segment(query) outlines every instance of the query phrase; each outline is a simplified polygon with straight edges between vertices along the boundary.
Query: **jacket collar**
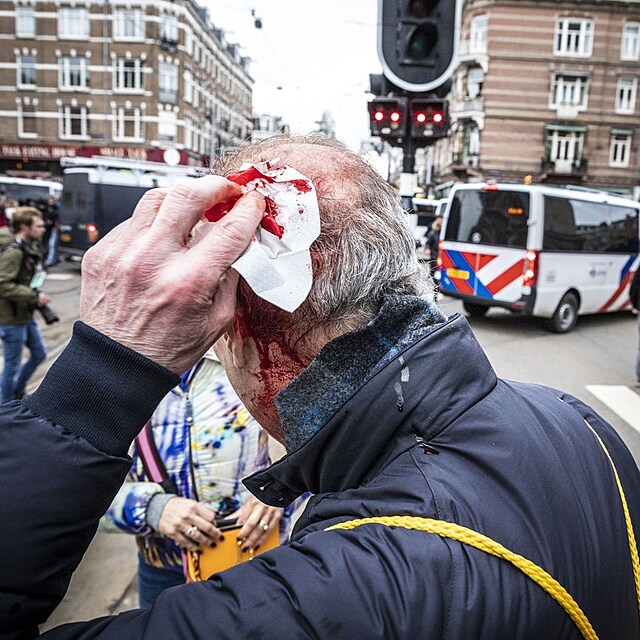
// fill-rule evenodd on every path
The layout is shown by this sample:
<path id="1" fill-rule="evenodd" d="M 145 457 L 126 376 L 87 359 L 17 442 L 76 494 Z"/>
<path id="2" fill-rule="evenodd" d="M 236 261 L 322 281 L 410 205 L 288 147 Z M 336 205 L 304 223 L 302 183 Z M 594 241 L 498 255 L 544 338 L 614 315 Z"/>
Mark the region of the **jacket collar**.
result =
<path id="1" fill-rule="evenodd" d="M 381 366 L 355 390 L 307 440 L 269 468 L 246 479 L 245 484 L 260 500 L 274 506 L 286 506 L 304 492 L 321 493 L 340 491 L 359 486 L 367 476 L 392 455 L 397 455 L 398 446 L 405 448 L 416 443 L 414 433 L 429 441 L 469 408 L 493 389 L 497 380 L 495 373 L 465 319 L 456 314 L 444 322 L 431 326 L 427 332 L 407 345 L 401 337 L 387 349 L 390 356 L 381 360 Z M 329 371 L 322 379 L 326 384 L 318 401 L 333 407 L 333 398 L 342 383 L 339 371 L 321 352 L 315 362 L 278 397 L 278 407 L 285 412 L 292 410 L 296 396 L 300 401 L 299 414 L 304 417 L 315 408 L 307 406 L 298 392 L 309 382 L 309 374 L 315 366 Z M 357 354 L 345 353 L 344 358 L 355 358 Z"/>

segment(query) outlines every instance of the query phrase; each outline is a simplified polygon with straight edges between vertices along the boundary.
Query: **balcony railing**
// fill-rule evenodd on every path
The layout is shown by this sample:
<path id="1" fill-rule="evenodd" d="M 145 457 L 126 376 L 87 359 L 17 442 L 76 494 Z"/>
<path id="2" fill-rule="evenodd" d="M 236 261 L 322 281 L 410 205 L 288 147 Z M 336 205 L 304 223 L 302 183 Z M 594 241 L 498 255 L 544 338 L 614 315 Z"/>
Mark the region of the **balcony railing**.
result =
<path id="1" fill-rule="evenodd" d="M 548 174 L 563 175 L 583 175 L 587 173 L 588 167 L 588 162 L 586 158 L 581 158 L 577 160 L 567 160 L 543 158 L 541 160 L 541 171 Z"/>
<path id="2" fill-rule="evenodd" d="M 472 112 L 484 112 L 484 99 L 480 97 L 474 98 L 467 98 L 460 102 L 456 106 L 456 112 L 459 114 L 464 114 Z"/>

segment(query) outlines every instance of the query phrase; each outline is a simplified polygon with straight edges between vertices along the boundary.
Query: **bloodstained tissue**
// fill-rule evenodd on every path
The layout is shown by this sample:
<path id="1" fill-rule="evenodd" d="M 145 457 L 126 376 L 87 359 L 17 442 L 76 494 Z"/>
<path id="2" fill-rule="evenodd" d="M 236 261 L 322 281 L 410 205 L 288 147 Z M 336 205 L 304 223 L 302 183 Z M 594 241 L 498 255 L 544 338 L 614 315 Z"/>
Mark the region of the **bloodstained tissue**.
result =
<path id="1" fill-rule="evenodd" d="M 227 179 L 249 189 L 259 190 L 269 184 L 290 185 L 299 192 L 305 193 L 311 190 L 310 184 L 305 180 L 293 180 L 285 182 L 276 182 L 275 178 L 265 175 L 253 166 L 227 176 Z M 266 210 L 260 224 L 262 228 L 281 239 L 284 233 L 284 229 L 276 220 L 279 213 L 277 205 L 271 197 L 265 195 L 266 205 Z M 217 204 L 205 212 L 205 218 L 211 222 L 216 222 L 226 215 L 234 205 L 237 198 Z M 270 168 L 269 162 L 266 168 Z"/>

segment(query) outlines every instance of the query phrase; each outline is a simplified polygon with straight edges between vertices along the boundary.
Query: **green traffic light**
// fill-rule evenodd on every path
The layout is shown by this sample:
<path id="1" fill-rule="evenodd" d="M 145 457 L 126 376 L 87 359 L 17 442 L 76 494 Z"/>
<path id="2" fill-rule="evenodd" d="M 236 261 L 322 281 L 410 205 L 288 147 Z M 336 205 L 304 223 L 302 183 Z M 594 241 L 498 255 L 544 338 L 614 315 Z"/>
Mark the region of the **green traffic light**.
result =
<path id="1" fill-rule="evenodd" d="M 436 27 L 431 24 L 425 24 L 415 27 L 409 38 L 407 45 L 407 56 L 414 60 L 422 60 L 429 57 L 433 51 L 437 43 L 438 37 L 438 33 Z"/>

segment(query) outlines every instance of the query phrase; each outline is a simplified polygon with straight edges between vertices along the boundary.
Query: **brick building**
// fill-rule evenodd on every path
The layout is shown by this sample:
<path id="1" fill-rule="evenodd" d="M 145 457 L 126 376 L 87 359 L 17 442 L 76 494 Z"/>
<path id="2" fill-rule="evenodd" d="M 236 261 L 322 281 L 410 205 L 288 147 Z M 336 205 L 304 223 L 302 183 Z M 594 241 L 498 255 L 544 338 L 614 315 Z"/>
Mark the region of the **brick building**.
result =
<path id="1" fill-rule="evenodd" d="M 434 162 L 436 189 L 444 193 L 453 180 L 471 181 L 487 179 L 578 184 L 640 197 L 640 104 L 638 98 L 640 71 L 640 0 L 587 0 L 579 2 L 531 0 L 467 0 L 464 7 L 460 57 L 449 98 L 452 117 L 452 136 L 437 145 Z"/>
<path id="2" fill-rule="evenodd" d="M 220 147 L 233 146 L 250 136 L 252 127 L 252 80 L 248 71 L 248 59 L 240 56 L 238 45 L 226 43 L 224 33 L 210 22 L 207 11 L 190 0 L 55 0 L 0 0 L 0 173 L 32 175 L 60 175 L 59 157 L 101 155 L 202 166 Z"/>

